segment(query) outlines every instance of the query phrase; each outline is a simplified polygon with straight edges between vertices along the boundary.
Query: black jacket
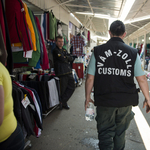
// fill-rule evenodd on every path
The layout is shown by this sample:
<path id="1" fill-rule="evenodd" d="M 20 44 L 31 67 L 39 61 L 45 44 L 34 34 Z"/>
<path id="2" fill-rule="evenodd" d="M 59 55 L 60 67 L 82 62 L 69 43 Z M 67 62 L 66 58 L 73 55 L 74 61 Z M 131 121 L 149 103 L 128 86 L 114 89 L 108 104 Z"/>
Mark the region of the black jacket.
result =
<path id="1" fill-rule="evenodd" d="M 96 61 L 96 68 L 94 86 L 94 93 L 95 105 L 105 106 L 112 107 L 125 107 L 131 105 L 137 105 L 138 103 L 138 95 L 135 84 L 134 83 L 134 65 L 136 60 L 137 54 L 137 50 L 125 44 L 121 39 L 117 37 L 113 37 L 105 44 L 98 46 L 94 48 L 94 54 Z"/>
<path id="2" fill-rule="evenodd" d="M 72 55 L 71 57 L 70 54 L 66 51 L 68 50 L 62 49 L 60 49 L 56 46 L 54 50 L 53 51 L 53 56 L 54 64 L 55 74 L 58 76 L 66 75 L 67 74 L 71 74 L 72 72 L 70 65 L 70 63 L 73 59 Z"/>

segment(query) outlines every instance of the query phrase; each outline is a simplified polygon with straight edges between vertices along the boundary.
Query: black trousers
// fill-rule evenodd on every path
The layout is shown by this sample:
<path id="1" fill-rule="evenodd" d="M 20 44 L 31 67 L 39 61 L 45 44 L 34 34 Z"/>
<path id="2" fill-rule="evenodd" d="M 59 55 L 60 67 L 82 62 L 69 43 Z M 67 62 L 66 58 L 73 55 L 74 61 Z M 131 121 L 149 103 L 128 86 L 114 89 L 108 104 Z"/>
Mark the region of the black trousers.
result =
<path id="1" fill-rule="evenodd" d="M 123 150 L 125 146 L 125 133 L 127 129 L 129 126 L 131 120 L 133 119 L 134 115 L 134 114 L 131 109 L 132 109 L 132 106 L 124 107 L 116 108 L 118 107 L 109 107 L 97 106 L 97 115 L 96 117 L 98 134 L 99 142 L 99 146 L 100 150 Z"/>
<path id="2" fill-rule="evenodd" d="M 63 104 L 67 104 L 66 103 L 72 95 L 75 89 L 75 82 L 72 74 L 67 74 L 69 75 L 65 75 L 58 78 L 60 78 L 60 83 L 61 97 L 61 101 Z"/>

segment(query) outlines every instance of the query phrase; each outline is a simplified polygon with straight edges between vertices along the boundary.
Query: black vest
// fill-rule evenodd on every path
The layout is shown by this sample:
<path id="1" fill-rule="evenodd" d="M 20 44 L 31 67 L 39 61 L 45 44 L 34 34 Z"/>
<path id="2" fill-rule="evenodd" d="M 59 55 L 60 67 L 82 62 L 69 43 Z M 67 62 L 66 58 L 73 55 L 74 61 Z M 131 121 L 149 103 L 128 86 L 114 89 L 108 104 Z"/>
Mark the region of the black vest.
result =
<path id="1" fill-rule="evenodd" d="M 138 93 L 136 89 L 136 85 L 134 83 L 134 65 L 136 60 L 137 54 L 137 50 L 127 45 L 123 42 L 121 38 L 115 37 L 113 37 L 105 44 L 98 46 L 94 48 L 94 54 L 96 61 L 96 69 L 94 83 L 94 93 L 95 105 L 98 106 L 119 107 L 125 107 L 131 105 L 138 105 Z"/>

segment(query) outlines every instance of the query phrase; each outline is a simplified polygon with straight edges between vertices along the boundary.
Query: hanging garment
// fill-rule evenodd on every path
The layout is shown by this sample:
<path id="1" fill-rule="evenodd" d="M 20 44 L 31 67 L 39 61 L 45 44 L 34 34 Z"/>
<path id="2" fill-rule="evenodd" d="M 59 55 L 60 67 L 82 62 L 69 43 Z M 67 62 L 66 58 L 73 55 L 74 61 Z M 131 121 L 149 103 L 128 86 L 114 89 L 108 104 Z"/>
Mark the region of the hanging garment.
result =
<path id="1" fill-rule="evenodd" d="M 89 30 L 87 36 L 88 42 L 87 44 L 89 48 L 90 46 L 90 32 Z"/>
<path id="2" fill-rule="evenodd" d="M 74 68 L 76 72 L 77 73 L 78 77 L 83 79 L 84 77 L 84 70 L 83 63 L 73 63 L 72 66 L 73 70 Z"/>
<path id="3" fill-rule="evenodd" d="M 61 22 L 57 22 L 57 35 L 59 36 L 63 36 L 62 30 L 62 26 Z"/>
<path id="4" fill-rule="evenodd" d="M 39 21 L 37 17 L 35 17 L 38 29 L 39 29 L 39 31 L 41 38 L 43 46 L 43 64 L 41 64 L 43 70 L 49 69 L 49 63 L 48 56 L 46 48 L 44 41 L 44 38 L 43 38 L 41 29 Z"/>
<path id="5" fill-rule="evenodd" d="M 89 30 L 87 35 L 88 37 L 87 38 L 89 42 L 90 40 L 90 32 Z"/>
<path id="6" fill-rule="evenodd" d="M 30 106 L 29 105 L 25 108 L 22 104 L 21 102 L 24 98 L 24 95 L 20 87 L 19 87 L 15 84 L 13 82 L 13 91 L 12 96 L 13 94 L 14 106 L 15 104 L 14 108 L 14 110 L 16 106 L 17 108 L 19 104 L 21 108 L 21 109 L 20 111 L 18 107 L 17 110 L 18 108 L 18 113 L 16 113 L 16 110 L 14 111 L 18 122 L 21 123 L 21 125 L 23 126 L 20 127 L 24 126 L 25 130 L 27 134 L 27 136 L 34 135 L 35 135 L 34 132 L 33 127 L 34 129 L 34 124 L 33 115 L 30 110 L 31 110 Z M 21 103 L 18 104 L 18 102 L 19 102 Z M 19 117 L 21 119 L 18 119 Z M 23 124 L 22 123 L 20 122 L 23 122 Z"/>
<path id="7" fill-rule="evenodd" d="M 36 39 L 35 34 L 32 23 L 30 17 L 27 6 L 23 1 L 23 4 L 25 12 L 26 21 L 30 32 L 31 38 L 33 49 L 35 52 L 37 50 L 36 45 Z"/>
<path id="8" fill-rule="evenodd" d="M 4 41 L 2 33 L 1 26 L 0 27 L 0 62 L 5 66 L 6 66 L 7 54 Z"/>
<path id="9" fill-rule="evenodd" d="M 41 14 L 41 21 L 40 23 L 42 34 L 45 41 L 44 30 L 44 25 L 43 27 L 44 19 L 44 14 Z"/>
<path id="10" fill-rule="evenodd" d="M 50 108 L 54 106 L 59 104 L 59 97 L 56 84 L 55 79 L 50 79 L 52 80 L 48 81 L 49 93 L 49 100 Z"/>
<path id="11" fill-rule="evenodd" d="M 80 56 L 84 55 L 83 54 L 83 46 L 85 45 L 84 40 L 84 38 L 80 36 L 73 36 L 73 38 L 71 38 L 71 42 L 70 42 L 73 46 L 73 55 Z"/>
<path id="12" fill-rule="evenodd" d="M 60 79 L 58 77 L 54 77 L 56 83 L 58 94 L 59 97 L 59 101 L 61 101 L 61 97 L 60 86 Z"/>
<path id="13" fill-rule="evenodd" d="M 40 49 L 40 58 L 35 68 L 37 69 L 41 68 L 40 64 L 43 64 L 43 54 L 44 56 L 43 51 L 43 45 L 40 33 L 37 25 L 35 16 L 32 11 L 32 15 L 33 15 L 36 26 L 39 39 Z"/>
<path id="14" fill-rule="evenodd" d="M 46 39 L 46 34 L 47 30 L 46 25 L 46 13 L 44 13 L 43 19 L 43 23 L 41 19 L 41 21 L 42 27 L 43 25 L 44 34 L 43 34 L 45 41 Z"/>
<path id="15" fill-rule="evenodd" d="M 21 127 L 23 126 L 22 114 L 21 109 L 21 102 L 20 102 L 22 98 L 23 100 L 23 95 L 22 91 L 18 88 L 17 87 L 16 85 L 15 87 L 13 83 L 13 89 L 12 93 L 14 104 L 14 113 L 16 118 L 19 123 L 20 123 Z"/>
<path id="16" fill-rule="evenodd" d="M 10 39 L 9 34 L 7 22 L 5 13 L 4 4 L 3 0 L 0 0 L 0 1 L 2 5 L 3 17 L 5 25 L 5 29 L 6 39 L 6 45 L 7 55 L 8 53 L 7 58 L 7 63 L 6 67 L 8 70 L 10 74 L 12 74 L 13 66 L 12 52 Z"/>
<path id="17" fill-rule="evenodd" d="M 6 37 L 5 28 L 5 24 L 3 15 L 2 4 L 0 0 L 0 24 L 1 28 L 4 41 L 5 45 L 6 48 Z"/>
<path id="18" fill-rule="evenodd" d="M 47 39 L 45 40 L 49 40 L 50 38 L 50 33 L 49 35 L 50 31 L 50 22 L 51 24 L 49 17 L 49 13 L 47 13 Z"/>
<path id="19" fill-rule="evenodd" d="M 34 131 L 36 136 L 39 137 L 41 134 L 42 124 L 42 120 L 40 118 L 40 111 L 39 106 L 33 92 L 30 90 L 24 87 L 16 82 L 14 82 L 16 85 L 20 87 L 24 94 L 25 96 L 26 94 L 25 98 L 26 96 L 30 102 L 29 107 L 30 105 L 30 110 L 31 112 L 29 113 L 32 113 L 34 118 Z"/>
<path id="20" fill-rule="evenodd" d="M 51 40 L 55 40 L 55 38 L 57 35 L 57 21 L 52 11 L 49 13 L 49 39 Z"/>
<path id="21" fill-rule="evenodd" d="M 46 44 L 46 48 L 48 51 L 48 56 L 50 68 L 54 68 L 53 54 L 52 53 L 53 50 L 56 46 L 55 42 L 47 42 Z"/>
<path id="22" fill-rule="evenodd" d="M 29 56 L 29 54 L 32 55 L 32 50 L 33 50 L 29 33 L 26 21 L 24 8 L 21 0 L 5 0 L 5 9 L 9 32 L 11 43 L 13 46 L 17 46 L 18 43 L 22 45 L 23 45 L 24 54 L 24 58 L 25 57 Z"/>
<path id="23" fill-rule="evenodd" d="M 29 16 L 30 14 L 30 19 L 31 19 L 34 30 L 35 35 L 36 39 L 36 46 L 37 50 L 35 51 L 33 51 L 32 56 L 33 57 L 28 59 L 24 58 L 23 57 L 23 52 L 19 51 L 21 52 L 13 52 L 14 67 L 17 68 L 19 68 L 23 66 L 36 67 L 38 62 L 39 62 L 41 53 L 40 48 L 39 38 L 37 29 L 34 17 L 31 10 L 28 8 Z M 39 63 L 39 67 L 40 69 L 40 65 Z"/>
<path id="24" fill-rule="evenodd" d="M 27 86 L 36 90 L 39 96 L 41 102 L 43 113 L 47 113 L 46 112 L 49 108 L 49 91 L 47 82 L 43 82 L 31 81 L 22 81 L 21 83 Z"/>
<path id="25" fill-rule="evenodd" d="M 33 59 L 29 60 L 29 66 L 34 66 L 35 67 L 40 58 L 40 46 L 38 33 L 35 20 L 32 12 L 30 8 L 28 8 L 29 13 L 34 29 L 34 30 L 36 37 L 36 45 L 37 51 L 33 51 L 32 58 Z"/>
<path id="26" fill-rule="evenodd" d="M 64 44 L 63 48 L 67 50 L 68 39 L 66 35 L 64 33 L 63 35 L 64 40 Z"/>

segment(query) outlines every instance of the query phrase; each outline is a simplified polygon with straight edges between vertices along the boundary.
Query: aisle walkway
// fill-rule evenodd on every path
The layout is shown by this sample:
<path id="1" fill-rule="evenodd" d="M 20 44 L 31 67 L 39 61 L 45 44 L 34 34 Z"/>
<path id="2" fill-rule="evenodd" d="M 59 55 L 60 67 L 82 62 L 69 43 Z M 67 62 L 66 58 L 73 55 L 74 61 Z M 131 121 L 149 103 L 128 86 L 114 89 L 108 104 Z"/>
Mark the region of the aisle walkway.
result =
<path id="1" fill-rule="evenodd" d="M 84 83 L 81 87 L 77 87 L 73 95 L 69 101 L 68 103 L 70 106 L 70 110 L 62 110 L 62 111 L 58 109 L 55 110 L 44 119 L 43 128 L 42 134 L 40 138 L 30 137 L 32 144 L 31 150 L 98 150 L 98 147 L 97 142 L 98 144 L 97 136 L 96 123 L 95 121 L 91 122 L 89 122 L 85 121 L 84 114 L 85 114 L 84 107 Z M 137 128 L 134 120 L 133 120 L 130 127 L 127 132 L 126 135 L 127 143 L 126 141 L 126 146 L 125 150 L 145 150 L 145 148 Z"/>

